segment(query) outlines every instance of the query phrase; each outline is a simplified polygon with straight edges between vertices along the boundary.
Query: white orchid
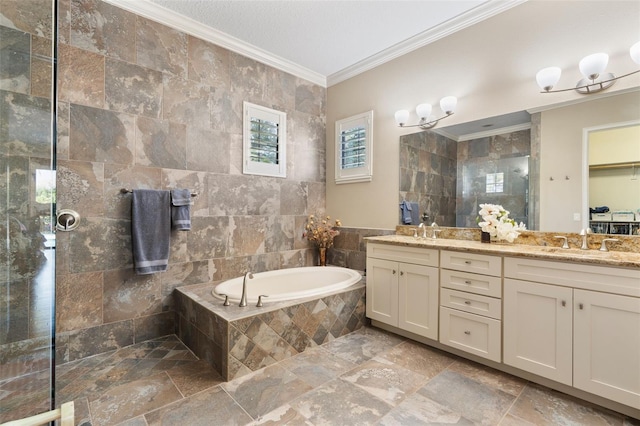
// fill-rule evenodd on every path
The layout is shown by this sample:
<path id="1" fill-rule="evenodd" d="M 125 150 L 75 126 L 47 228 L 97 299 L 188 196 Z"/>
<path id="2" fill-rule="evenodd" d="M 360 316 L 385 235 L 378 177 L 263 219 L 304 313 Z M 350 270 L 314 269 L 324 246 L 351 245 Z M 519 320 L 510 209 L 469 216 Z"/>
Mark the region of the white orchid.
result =
<path id="1" fill-rule="evenodd" d="M 509 217 L 509 211 L 505 210 L 501 205 L 487 204 L 480 204 L 479 216 L 483 219 L 477 223 L 482 229 L 482 231 L 488 233 L 499 240 L 505 240 L 512 243 L 520 234 L 521 231 L 526 230 L 526 226 L 521 222 L 519 224 Z"/>

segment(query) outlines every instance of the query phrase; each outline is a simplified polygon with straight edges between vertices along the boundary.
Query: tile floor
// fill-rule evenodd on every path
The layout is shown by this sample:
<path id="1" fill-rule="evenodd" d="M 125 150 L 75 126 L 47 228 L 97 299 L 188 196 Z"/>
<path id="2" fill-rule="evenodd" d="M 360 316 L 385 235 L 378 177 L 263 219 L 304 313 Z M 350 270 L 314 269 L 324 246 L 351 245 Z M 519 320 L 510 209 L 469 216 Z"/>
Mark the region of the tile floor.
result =
<path id="1" fill-rule="evenodd" d="M 375 328 L 365 327 L 357 331 L 238 379 L 224 383 L 215 371 L 196 357 L 174 336 L 142 343 L 113 352 L 57 367 L 58 403 L 75 400 L 77 424 L 85 426 L 119 425 L 136 426 L 169 425 L 191 426 L 202 425 L 485 425 L 613 425 L 640 426 L 640 422 L 548 389 Z"/>

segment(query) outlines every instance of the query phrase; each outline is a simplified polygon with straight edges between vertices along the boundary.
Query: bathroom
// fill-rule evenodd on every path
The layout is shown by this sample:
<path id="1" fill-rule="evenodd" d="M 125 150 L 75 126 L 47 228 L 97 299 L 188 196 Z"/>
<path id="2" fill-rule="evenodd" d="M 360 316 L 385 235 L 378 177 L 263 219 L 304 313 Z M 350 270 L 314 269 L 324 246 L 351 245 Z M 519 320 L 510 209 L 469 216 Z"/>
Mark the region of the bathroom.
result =
<path id="1" fill-rule="evenodd" d="M 10 69 L 2 69 L 2 126 L 0 132 L 3 156 L 5 230 L 27 254 L 16 259 L 13 245 L 3 255 L 7 275 L 2 298 L 2 381 L 55 369 L 50 351 L 55 322 L 55 365 L 61 366 L 176 333 L 176 313 L 173 291 L 179 287 L 222 280 L 243 275 L 247 270 L 262 271 L 316 264 L 316 252 L 301 236 L 308 214 L 327 212 L 341 219 L 346 228 L 330 256 L 330 263 L 358 270 L 366 268 L 362 237 L 393 232 L 398 220 L 398 137 L 406 133 L 393 125 L 393 110 L 421 101 L 411 72 L 405 80 L 370 86 L 365 73 L 349 81 L 348 90 L 312 82 L 103 1 L 59 1 L 57 15 L 57 85 L 51 86 L 52 10 L 48 1 L 0 1 L 2 39 L 14 48 Z M 192 208 L 192 231 L 172 235 L 170 268 L 163 274 L 136 276 L 132 269 L 130 226 L 130 194 L 122 194 L 121 188 L 188 188 L 198 193 Z M 242 174 L 242 101 L 263 104 L 288 113 L 287 177 L 283 179 Z M 374 177 L 371 182 L 336 186 L 332 174 L 334 167 L 333 124 L 337 119 L 370 109 L 376 110 Z M 523 76 L 519 95 L 498 103 L 491 93 L 506 90 L 494 87 L 459 87 L 459 113 L 449 119 L 452 124 L 570 100 L 568 95 L 548 101 Z M 558 202 L 562 211 L 580 212 L 568 184 L 560 188 L 556 199 L 544 190 L 562 185 L 562 180 L 549 181 L 547 176 L 558 172 L 543 159 L 564 155 L 543 147 L 540 151 L 540 204 Z M 80 214 L 79 227 L 71 232 L 57 232 L 52 243 L 54 210 L 72 208 Z M 557 218 L 540 211 L 539 229 L 575 232 L 581 227 L 571 219 Z M 56 170 L 55 201 L 30 201 L 28 194 L 47 184 L 45 171 Z M 52 376 L 42 373 L 37 380 L 45 382 L 39 399 L 24 416 L 48 409 Z M 503 26 L 519 8 L 537 8 L 526 3 L 492 19 Z M 351 91 L 368 91 L 375 101 L 363 97 L 346 103 Z M 609 123 L 637 119 L 637 110 L 626 111 Z M 433 48 L 455 51 L 448 43 L 458 43 L 463 32 Z M 452 82 L 452 87 L 465 79 L 460 75 L 430 77 Z M 622 80 L 615 89 L 622 91 L 640 85 Z M 565 173 L 579 180 L 578 164 Z M 444 68 L 459 69 L 454 58 Z M 50 111 L 55 106 L 57 110 L 54 128 Z"/>

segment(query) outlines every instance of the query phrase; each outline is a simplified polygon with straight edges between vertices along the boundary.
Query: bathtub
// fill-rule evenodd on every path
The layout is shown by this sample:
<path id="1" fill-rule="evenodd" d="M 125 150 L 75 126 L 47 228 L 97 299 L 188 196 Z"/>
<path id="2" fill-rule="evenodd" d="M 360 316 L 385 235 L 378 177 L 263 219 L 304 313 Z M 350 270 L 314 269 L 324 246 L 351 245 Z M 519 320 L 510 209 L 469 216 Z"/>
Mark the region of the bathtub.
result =
<path id="1" fill-rule="evenodd" d="M 247 278 L 246 290 L 248 303 L 256 303 L 259 295 L 269 296 L 263 299 L 264 303 L 280 301 L 285 301 L 308 297 L 321 295 L 346 288 L 360 281 L 362 277 L 359 272 L 347 268 L 326 266 L 322 267 L 302 267 L 270 271 L 253 274 L 253 279 Z M 212 292 L 213 296 L 224 301 L 223 295 L 227 295 L 232 303 L 240 301 L 242 293 L 243 277 L 238 277 L 223 282 L 217 285 Z"/>

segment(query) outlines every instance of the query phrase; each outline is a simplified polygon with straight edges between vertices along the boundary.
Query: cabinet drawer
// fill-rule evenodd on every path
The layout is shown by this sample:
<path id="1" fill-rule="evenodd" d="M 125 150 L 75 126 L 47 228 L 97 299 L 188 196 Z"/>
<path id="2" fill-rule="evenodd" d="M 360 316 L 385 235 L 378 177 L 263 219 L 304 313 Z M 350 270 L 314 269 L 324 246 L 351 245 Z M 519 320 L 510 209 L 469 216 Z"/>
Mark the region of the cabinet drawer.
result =
<path id="1" fill-rule="evenodd" d="M 521 280 L 550 284 L 589 290 L 640 297 L 640 270 L 590 265 L 579 263 L 569 263 L 520 258 L 505 258 L 504 276 Z"/>
<path id="2" fill-rule="evenodd" d="M 386 244 L 378 244 L 369 242 L 367 245 L 367 257 L 376 258 L 420 265 L 438 267 L 439 263 L 438 258 L 438 250 L 421 248 L 409 247 Z"/>
<path id="3" fill-rule="evenodd" d="M 500 277 L 502 273 L 502 259 L 501 257 L 468 253 L 449 251 L 443 250 L 441 253 L 441 267 L 443 268 L 466 272 L 476 273 Z"/>
<path id="4" fill-rule="evenodd" d="M 501 319 L 501 299 L 494 298 L 443 288 L 441 290 L 441 306 L 455 309 L 496 319 Z"/>
<path id="5" fill-rule="evenodd" d="M 500 362 L 501 358 L 501 321 L 451 309 L 445 307 L 441 307 L 440 312 L 440 341 L 441 343 L 490 360 Z"/>
<path id="6" fill-rule="evenodd" d="M 502 291 L 501 277 L 469 273 L 444 269 L 440 269 L 440 286 L 444 287 L 494 297 L 501 297 Z"/>

